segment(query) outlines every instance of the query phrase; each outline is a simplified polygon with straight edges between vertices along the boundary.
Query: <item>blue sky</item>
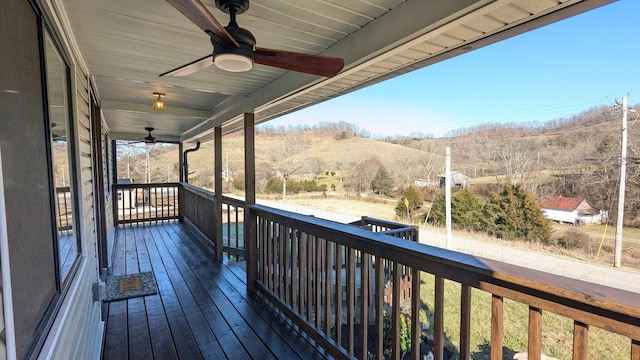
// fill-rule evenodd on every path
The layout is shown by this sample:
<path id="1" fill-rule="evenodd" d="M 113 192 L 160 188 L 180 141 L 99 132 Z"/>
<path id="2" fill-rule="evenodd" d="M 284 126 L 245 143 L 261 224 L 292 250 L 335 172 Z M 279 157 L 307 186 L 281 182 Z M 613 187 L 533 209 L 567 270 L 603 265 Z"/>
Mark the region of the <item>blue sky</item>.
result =
<path id="1" fill-rule="evenodd" d="M 629 104 L 640 104 L 640 22 L 640 0 L 622 0 L 582 14 L 404 75 L 296 112 L 268 122 L 270 126 L 307 125 L 312 126 L 322 122 L 344 122 L 352 123 L 376 136 L 402 135 L 421 133 L 441 136 L 448 131 L 485 123 L 540 122 L 570 116 L 595 106 L 611 105 L 629 92 Z"/>

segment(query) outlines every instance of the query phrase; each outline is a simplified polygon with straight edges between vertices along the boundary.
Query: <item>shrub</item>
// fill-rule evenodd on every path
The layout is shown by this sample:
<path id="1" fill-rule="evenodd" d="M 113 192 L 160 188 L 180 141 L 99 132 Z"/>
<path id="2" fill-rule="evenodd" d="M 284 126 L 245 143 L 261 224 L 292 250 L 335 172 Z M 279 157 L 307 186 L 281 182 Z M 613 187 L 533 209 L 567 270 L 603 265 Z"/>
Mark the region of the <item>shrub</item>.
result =
<path id="1" fill-rule="evenodd" d="M 265 186 L 265 193 L 269 194 L 272 193 L 281 193 L 282 191 L 282 180 L 278 178 L 270 178 L 267 182 Z"/>
<path id="2" fill-rule="evenodd" d="M 585 232 L 580 231 L 576 229 L 569 229 L 557 238 L 556 243 L 559 246 L 566 249 L 588 249 L 590 244 L 589 237 Z"/>
<path id="3" fill-rule="evenodd" d="M 398 217 L 405 217 L 415 210 L 419 209 L 423 205 L 422 199 L 418 191 L 413 186 L 409 186 L 404 192 L 395 209 L 395 212 Z"/>
<path id="4" fill-rule="evenodd" d="M 400 324 L 399 335 L 400 349 L 403 357 L 411 348 L 411 318 L 407 315 L 400 313 Z M 390 312 L 385 312 L 383 319 L 383 328 L 384 348 L 390 349 L 392 345 L 392 316 Z"/>
<path id="5" fill-rule="evenodd" d="M 232 187 L 237 190 L 241 190 L 244 191 L 245 189 L 245 182 L 244 178 L 234 178 L 232 182 Z"/>

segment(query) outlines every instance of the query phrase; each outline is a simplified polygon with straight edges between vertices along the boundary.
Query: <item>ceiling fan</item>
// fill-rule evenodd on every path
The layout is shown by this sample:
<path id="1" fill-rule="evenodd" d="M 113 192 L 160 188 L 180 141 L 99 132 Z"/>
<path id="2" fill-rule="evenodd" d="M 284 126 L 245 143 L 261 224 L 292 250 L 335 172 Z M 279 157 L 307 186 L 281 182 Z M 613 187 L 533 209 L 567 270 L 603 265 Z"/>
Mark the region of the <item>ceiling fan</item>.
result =
<path id="1" fill-rule="evenodd" d="M 214 63 L 221 69 L 233 72 L 241 72 L 251 70 L 253 63 L 299 72 L 328 77 L 334 76 L 341 71 L 344 65 L 344 60 L 339 58 L 285 51 L 265 48 L 255 47 L 256 41 L 253 35 L 247 30 L 239 27 L 236 21 L 236 16 L 245 12 L 249 7 L 249 0 L 215 0 L 216 8 L 230 15 L 230 22 L 226 27 L 222 26 L 200 0 L 166 0 L 174 7 L 198 27 L 210 36 L 213 47 L 213 53 L 169 71 L 160 74 L 160 76 L 185 76 L 204 68 Z"/>
<path id="2" fill-rule="evenodd" d="M 151 133 L 154 129 L 153 127 L 145 127 L 145 130 L 148 131 L 148 136 L 144 137 L 143 140 L 147 143 L 155 143 L 155 137 L 153 137 Z"/>

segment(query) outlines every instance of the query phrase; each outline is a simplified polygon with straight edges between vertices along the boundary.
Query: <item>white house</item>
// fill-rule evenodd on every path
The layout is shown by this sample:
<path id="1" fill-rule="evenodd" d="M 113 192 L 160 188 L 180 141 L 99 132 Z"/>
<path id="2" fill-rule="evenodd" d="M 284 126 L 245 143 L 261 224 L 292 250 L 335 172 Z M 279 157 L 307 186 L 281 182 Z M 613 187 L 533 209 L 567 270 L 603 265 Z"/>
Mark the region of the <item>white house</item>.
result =
<path id="1" fill-rule="evenodd" d="M 547 218 L 554 221 L 579 225 L 601 223 L 607 219 L 607 212 L 595 208 L 584 198 L 578 198 L 558 196 L 551 196 L 543 199 L 542 204 L 543 210 Z"/>

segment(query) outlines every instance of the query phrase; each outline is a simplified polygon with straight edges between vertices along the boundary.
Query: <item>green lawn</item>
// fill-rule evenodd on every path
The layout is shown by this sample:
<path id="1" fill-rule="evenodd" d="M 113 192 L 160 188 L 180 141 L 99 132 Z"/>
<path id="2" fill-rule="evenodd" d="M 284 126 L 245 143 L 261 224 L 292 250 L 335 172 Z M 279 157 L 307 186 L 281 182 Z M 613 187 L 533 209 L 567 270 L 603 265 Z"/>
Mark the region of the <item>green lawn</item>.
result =
<path id="1" fill-rule="evenodd" d="M 473 288 L 472 294 L 471 345 L 472 360 L 489 359 L 491 320 L 491 294 Z M 563 360 L 570 360 L 572 356 L 573 320 L 547 312 L 543 312 L 543 354 Z M 528 310 L 527 305 L 504 299 L 504 324 L 503 353 L 509 356 L 504 359 L 511 359 L 514 353 L 527 350 Z M 591 326 L 589 340 L 589 359 L 624 359 L 630 357 L 630 339 Z M 444 327 L 446 339 L 457 349 L 459 348 L 460 320 L 460 292 L 461 286 L 456 282 L 445 280 L 445 304 Z M 434 307 L 434 276 L 427 274 L 422 274 L 422 283 L 420 291 L 422 307 L 421 322 L 428 322 L 427 315 L 433 320 L 432 311 Z"/>

